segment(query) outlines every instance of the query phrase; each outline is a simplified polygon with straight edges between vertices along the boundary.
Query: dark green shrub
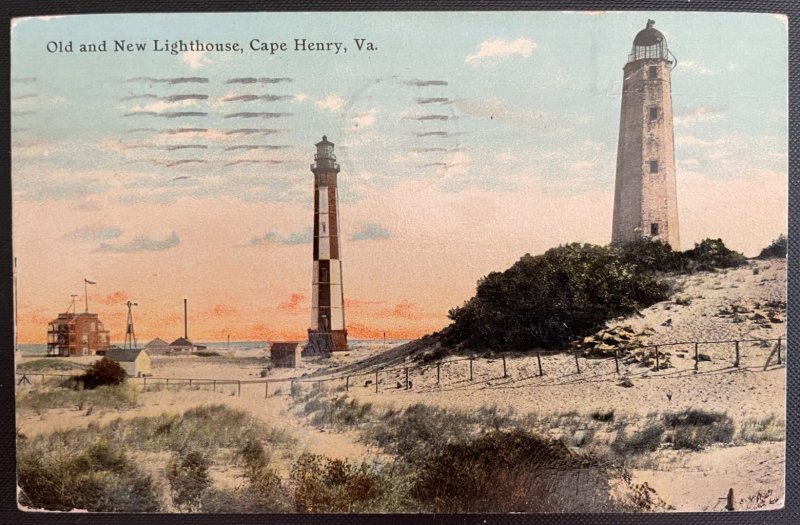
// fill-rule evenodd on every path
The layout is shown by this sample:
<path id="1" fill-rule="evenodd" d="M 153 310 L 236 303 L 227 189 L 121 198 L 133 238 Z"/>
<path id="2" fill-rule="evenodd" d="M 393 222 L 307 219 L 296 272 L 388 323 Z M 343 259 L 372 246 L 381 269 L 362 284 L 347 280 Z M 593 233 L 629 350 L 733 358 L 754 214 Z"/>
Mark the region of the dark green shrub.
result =
<path id="1" fill-rule="evenodd" d="M 704 239 L 700 243 L 696 243 L 694 248 L 684 252 L 685 257 L 689 260 L 689 269 L 697 271 L 709 271 L 722 268 L 728 268 L 740 266 L 746 263 L 746 259 L 741 253 L 728 249 L 721 239 Z"/>
<path id="2" fill-rule="evenodd" d="M 289 495 L 275 471 L 269 466 L 270 460 L 270 455 L 265 449 L 262 443 L 255 439 L 248 439 L 238 452 L 244 463 L 244 478 L 248 481 L 243 494 L 239 495 L 239 500 L 235 506 L 223 511 L 230 512 L 286 512 L 290 510 Z M 219 501 L 215 505 L 222 505 Z"/>
<path id="3" fill-rule="evenodd" d="M 363 462 L 359 464 L 351 463 L 345 460 L 333 459 L 307 453 L 300 456 L 293 466 L 290 475 L 290 481 L 294 490 L 295 511 L 309 513 L 358 512 L 387 512 L 405 510 L 405 492 L 397 482 L 396 475 L 387 467 L 381 467 Z"/>
<path id="4" fill-rule="evenodd" d="M 601 467 L 584 457 L 575 455 L 563 444 L 546 440 L 529 433 L 518 430 L 511 432 L 492 432 L 472 440 L 449 444 L 438 454 L 429 458 L 421 467 L 412 494 L 428 511 L 440 513 L 487 512 L 527 512 L 578 511 L 589 508 L 611 510 L 616 506 L 608 495 L 608 475 Z M 581 482 L 577 483 L 576 470 L 581 470 Z"/>
<path id="5" fill-rule="evenodd" d="M 780 234 L 770 245 L 763 249 L 761 251 L 758 257 L 760 259 L 785 258 L 787 254 L 787 238 L 784 234 Z"/>
<path id="6" fill-rule="evenodd" d="M 444 343 L 450 345 L 461 344 L 468 347 L 500 349 L 504 350 L 561 347 L 580 336 L 596 331 L 609 319 L 628 314 L 667 298 L 668 286 L 664 280 L 648 269 L 624 260 L 619 249 L 576 243 L 551 249 L 539 256 L 526 255 L 503 273 L 494 272 L 479 280 L 475 296 L 460 307 L 450 310 L 448 315 L 453 322 L 442 333 Z"/>
<path id="7" fill-rule="evenodd" d="M 660 423 L 651 423 L 645 427 L 642 431 L 636 432 L 629 436 L 624 431 L 620 430 L 611 446 L 614 451 L 621 456 L 625 456 L 631 454 L 639 454 L 654 451 L 658 449 L 662 442 L 662 437 L 665 431 L 664 425 Z"/>
<path id="8" fill-rule="evenodd" d="M 80 452 L 72 450 L 44 450 L 27 440 L 18 442 L 17 472 L 19 485 L 22 490 L 20 503 L 29 507 L 61 511 L 80 509 L 95 512 L 157 512 L 162 508 L 151 478 L 140 471 L 128 458 L 124 451 L 113 446 L 101 439 Z"/>
<path id="9" fill-rule="evenodd" d="M 205 492 L 211 486 L 211 480 L 208 472 L 211 462 L 205 455 L 197 451 L 190 451 L 185 454 L 173 457 L 167 466 L 166 475 L 169 482 L 173 501 L 177 507 L 192 511 L 200 510 L 201 501 Z"/>
<path id="10" fill-rule="evenodd" d="M 644 238 L 643 239 L 626 243 L 620 247 L 621 261 L 634 265 L 639 272 L 682 272 L 686 270 L 689 261 L 682 252 L 673 251 L 669 244 Z"/>
<path id="11" fill-rule="evenodd" d="M 714 412 L 692 409 L 677 413 L 665 415 L 665 423 L 674 429 L 671 438 L 673 448 L 680 449 L 700 450 L 714 443 L 730 443 L 733 439 L 735 429 L 732 419 L 725 413 Z"/>
<path id="12" fill-rule="evenodd" d="M 433 454 L 439 453 L 448 442 L 462 441 L 467 438 L 469 431 L 467 424 L 471 422 L 463 415 L 432 406 L 417 403 L 408 407 L 401 413 L 392 415 L 374 423 L 365 433 L 368 439 L 411 465 L 423 464 Z"/>
<path id="13" fill-rule="evenodd" d="M 312 419 L 312 424 L 319 426 L 326 426 L 341 427 L 357 425 L 365 421 L 372 410 L 372 403 L 362 403 L 355 399 L 348 399 L 345 395 L 328 400 L 315 398 L 306 403 L 304 410 L 306 414 L 313 414 Z"/>
<path id="14" fill-rule="evenodd" d="M 89 368 L 79 379 L 83 384 L 84 388 L 89 389 L 93 389 L 99 386 L 110 385 L 118 385 L 125 382 L 127 375 L 123 368 L 116 362 L 105 357 L 92 364 Z"/>

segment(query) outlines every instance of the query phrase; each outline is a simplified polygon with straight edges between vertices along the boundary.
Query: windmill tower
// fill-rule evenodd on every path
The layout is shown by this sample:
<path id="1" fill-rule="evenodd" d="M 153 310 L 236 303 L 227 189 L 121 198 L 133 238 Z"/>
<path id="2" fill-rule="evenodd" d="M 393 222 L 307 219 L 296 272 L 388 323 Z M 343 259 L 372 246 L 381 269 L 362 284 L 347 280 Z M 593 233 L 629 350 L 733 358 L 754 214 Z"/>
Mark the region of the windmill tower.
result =
<path id="1" fill-rule="evenodd" d="M 671 93 L 671 72 L 677 62 L 669 51 L 664 35 L 653 27 L 656 21 L 648 20 L 646 27 L 635 36 L 631 53 L 623 69 L 624 73 L 617 162 L 612 237 L 612 244 L 622 244 L 643 238 L 667 242 L 675 251 L 680 249 L 678 221 Z"/>
<path id="2" fill-rule="evenodd" d="M 337 179 L 340 169 L 333 151 L 335 146 L 323 136 L 322 141 L 316 144 L 317 149 L 311 169 L 314 174 L 314 202 L 312 308 L 311 326 L 308 331 L 309 347 L 324 355 L 332 351 L 347 350 L 347 334 L 344 317 L 341 256 L 339 238 L 338 198 Z"/>

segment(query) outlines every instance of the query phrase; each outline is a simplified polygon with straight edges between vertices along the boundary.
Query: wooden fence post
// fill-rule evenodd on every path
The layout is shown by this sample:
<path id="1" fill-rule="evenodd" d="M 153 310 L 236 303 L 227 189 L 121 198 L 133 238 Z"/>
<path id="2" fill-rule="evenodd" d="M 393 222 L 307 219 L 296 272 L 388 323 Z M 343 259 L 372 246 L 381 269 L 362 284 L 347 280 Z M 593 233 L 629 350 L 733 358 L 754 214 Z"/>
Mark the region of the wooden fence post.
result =
<path id="1" fill-rule="evenodd" d="M 502 356 L 503 370 L 503 378 L 507 378 L 508 376 L 507 371 L 506 360 L 505 356 Z"/>
<path id="2" fill-rule="evenodd" d="M 735 361 L 733 366 L 737 368 L 740 366 L 740 353 L 739 340 L 735 341 Z"/>
<path id="3" fill-rule="evenodd" d="M 147 379 L 146 375 L 143 379 L 143 385 L 144 383 L 143 390 L 145 392 L 147 392 Z"/>
<path id="4" fill-rule="evenodd" d="M 169 378 L 167 378 L 166 381 L 166 389 L 168 392 L 169 388 L 168 388 L 169 386 Z"/>
<path id="5" fill-rule="evenodd" d="M 346 391 L 349 392 L 349 376 L 346 376 Z"/>
<path id="6" fill-rule="evenodd" d="M 660 371 L 660 367 L 659 352 L 657 344 L 655 347 L 656 367 L 656 371 Z"/>
<path id="7" fill-rule="evenodd" d="M 727 503 L 725 507 L 725 509 L 729 511 L 733 511 L 734 509 L 734 497 L 733 488 L 729 488 L 729 490 L 727 494 Z"/>
<path id="8" fill-rule="evenodd" d="M 192 384 L 192 379 L 189 379 L 189 386 L 191 390 Z"/>
<path id="9" fill-rule="evenodd" d="M 471 357 L 469 360 L 469 380 L 472 381 L 473 379 L 473 360 Z"/>
<path id="10" fill-rule="evenodd" d="M 694 369 L 695 371 L 699 370 L 699 351 L 698 346 L 699 348 L 699 343 L 695 342 L 695 360 Z"/>
<path id="11" fill-rule="evenodd" d="M 216 392 L 216 380 L 214 380 L 216 379 L 212 380 L 212 388 L 213 392 Z"/>
<path id="12" fill-rule="evenodd" d="M 619 364 L 617 348 L 615 346 L 614 351 L 614 357 L 616 373 L 619 374 Z"/>
<path id="13" fill-rule="evenodd" d="M 778 365 L 782 365 L 781 350 L 781 337 L 779 337 L 777 343 L 777 359 Z"/>
<path id="14" fill-rule="evenodd" d="M 441 364 L 439 363 L 437 363 L 437 385 L 440 384 L 440 368 Z"/>
<path id="15" fill-rule="evenodd" d="M 574 353 L 575 360 L 577 372 L 579 374 L 581 373 L 580 366 L 579 367 L 578 349 L 576 349 Z"/>
<path id="16" fill-rule="evenodd" d="M 537 360 L 539 372 L 539 377 L 543 376 L 543 371 L 542 367 L 541 356 L 540 352 L 537 352 Z"/>
<path id="17" fill-rule="evenodd" d="M 265 398 L 268 398 L 269 394 L 269 392 L 268 388 L 269 382 L 267 381 L 265 381 Z"/>
<path id="18" fill-rule="evenodd" d="M 376 370 L 375 375 L 375 392 L 378 393 L 378 386 L 379 374 L 378 370 Z"/>
<path id="19" fill-rule="evenodd" d="M 241 380 L 238 380 L 237 383 L 238 388 L 238 392 L 237 394 L 240 398 L 241 394 Z"/>
<path id="20" fill-rule="evenodd" d="M 408 390 L 409 388 L 409 370 L 407 366 L 405 369 L 405 389 Z"/>

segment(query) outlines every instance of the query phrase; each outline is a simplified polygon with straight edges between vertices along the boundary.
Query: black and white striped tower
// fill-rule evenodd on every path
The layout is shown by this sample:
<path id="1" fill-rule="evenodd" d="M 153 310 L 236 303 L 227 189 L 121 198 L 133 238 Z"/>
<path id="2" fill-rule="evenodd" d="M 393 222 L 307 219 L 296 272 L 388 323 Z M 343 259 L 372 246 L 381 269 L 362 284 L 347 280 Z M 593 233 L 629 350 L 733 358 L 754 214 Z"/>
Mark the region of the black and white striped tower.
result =
<path id="1" fill-rule="evenodd" d="M 340 169 L 333 151 L 335 146 L 323 136 L 322 141 L 316 144 L 317 149 L 311 169 L 314 174 L 314 220 L 312 298 L 312 311 L 311 326 L 308 331 L 310 346 L 320 350 L 324 353 L 347 350 L 347 335 L 343 301 L 342 266 L 339 239 L 339 227 L 337 177 Z"/>

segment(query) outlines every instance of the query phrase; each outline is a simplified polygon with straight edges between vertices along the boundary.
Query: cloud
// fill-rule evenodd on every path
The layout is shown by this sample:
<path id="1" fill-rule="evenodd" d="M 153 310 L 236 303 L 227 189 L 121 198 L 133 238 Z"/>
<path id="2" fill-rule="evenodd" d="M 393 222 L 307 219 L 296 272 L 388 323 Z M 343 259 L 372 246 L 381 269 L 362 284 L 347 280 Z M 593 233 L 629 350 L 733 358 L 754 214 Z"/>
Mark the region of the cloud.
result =
<path id="1" fill-rule="evenodd" d="M 682 134 L 680 135 L 676 135 L 674 141 L 675 145 L 680 146 L 710 147 L 717 147 L 725 143 L 725 140 L 720 139 L 710 140 L 702 139 L 692 135 L 686 135 Z"/>
<path id="2" fill-rule="evenodd" d="M 313 229 L 309 227 L 299 232 L 294 232 L 286 235 L 282 235 L 273 231 L 268 232 L 261 236 L 255 237 L 250 240 L 247 245 L 252 246 L 256 246 L 273 244 L 294 245 L 310 243 L 313 239 Z"/>
<path id="3" fill-rule="evenodd" d="M 64 235 L 64 237 L 77 240 L 96 241 L 116 239 L 122 235 L 122 230 L 118 228 L 99 225 L 87 225 L 75 230 L 74 230 Z"/>
<path id="4" fill-rule="evenodd" d="M 513 41 L 509 41 L 502 39 L 489 40 L 481 43 L 477 52 L 466 57 L 465 62 L 473 65 L 486 58 L 506 58 L 514 55 L 518 55 L 526 58 L 530 56 L 536 48 L 537 44 L 529 39 L 519 38 Z"/>
<path id="5" fill-rule="evenodd" d="M 112 292 L 112 293 L 99 300 L 102 304 L 109 305 L 114 305 L 121 304 L 126 302 L 130 299 L 128 295 L 125 291 L 120 290 Z"/>
<path id="6" fill-rule="evenodd" d="M 673 122 L 675 126 L 683 126 L 688 124 L 718 122 L 724 119 L 724 108 L 700 107 L 695 108 L 683 109 L 675 114 L 673 118 Z"/>
<path id="7" fill-rule="evenodd" d="M 301 103 L 305 101 L 308 97 L 308 95 L 303 93 L 300 93 L 293 96 L 295 102 Z"/>
<path id="8" fill-rule="evenodd" d="M 369 306 L 380 305 L 386 304 L 386 300 L 362 300 L 344 298 L 344 307 L 347 308 L 357 309 Z"/>
<path id="9" fill-rule="evenodd" d="M 94 252 L 109 253 L 129 253 L 151 251 L 161 251 L 176 247 L 180 244 L 180 240 L 176 232 L 173 231 L 169 236 L 163 239 L 155 239 L 146 235 L 138 236 L 129 242 L 120 244 L 114 244 L 102 243 Z"/>
<path id="10" fill-rule="evenodd" d="M 306 301 L 306 297 L 302 294 L 298 293 L 292 293 L 290 299 L 286 302 L 279 304 L 278 308 L 281 310 L 286 311 L 291 313 L 295 313 L 299 310 L 301 305 Z"/>
<path id="11" fill-rule="evenodd" d="M 548 113 L 542 111 L 520 107 L 511 106 L 495 99 L 472 99 L 466 98 L 455 101 L 456 108 L 467 116 L 490 118 L 491 120 L 504 121 L 521 124 L 535 124 L 551 130 L 557 129 L 557 123 L 553 117 Z M 563 117 L 557 121 L 559 122 L 563 121 Z"/>
<path id="12" fill-rule="evenodd" d="M 469 171 L 470 162 L 470 158 L 468 154 L 462 151 L 457 151 L 447 155 L 445 161 L 437 171 L 436 174 L 439 177 L 463 175 Z"/>
<path id="13" fill-rule="evenodd" d="M 340 112 L 344 106 L 345 102 L 343 98 L 335 94 L 330 94 L 325 98 L 315 102 L 315 106 L 322 109 L 335 113 Z"/>
<path id="14" fill-rule="evenodd" d="M 211 315 L 218 318 L 221 317 L 226 317 L 235 316 L 239 313 L 237 309 L 233 306 L 221 303 L 217 304 L 211 308 Z"/>
<path id="15" fill-rule="evenodd" d="M 697 62 L 692 60 L 685 59 L 678 62 L 678 66 L 683 68 L 687 70 L 692 73 L 700 75 L 709 75 L 714 74 L 714 71 L 701 64 Z"/>
<path id="16" fill-rule="evenodd" d="M 591 161 L 582 160 L 580 161 L 576 161 L 572 163 L 570 167 L 571 167 L 573 171 L 583 171 L 592 169 L 595 167 L 595 163 Z"/>
<path id="17" fill-rule="evenodd" d="M 209 60 L 204 51 L 189 51 L 182 54 L 181 59 L 186 64 L 192 69 L 196 69 L 201 67 L 207 64 Z"/>
<path id="18" fill-rule="evenodd" d="M 391 232 L 378 224 L 374 223 L 366 223 L 360 227 L 360 229 L 353 233 L 351 240 L 355 241 L 388 239 L 392 237 Z"/>
<path id="19" fill-rule="evenodd" d="M 376 314 L 380 317 L 389 318 L 396 318 L 412 320 L 420 319 L 420 318 L 425 317 L 425 313 L 421 311 L 421 309 L 418 304 L 412 303 L 405 300 L 397 304 L 392 308 L 382 310 Z"/>
<path id="20" fill-rule="evenodd" d="M 352 125 L 351 130 L 363 129 L 371 126 L 375 124 L 377 112 L 376 108 L 369 111 L 355 115 L 351 120 Z"/>

